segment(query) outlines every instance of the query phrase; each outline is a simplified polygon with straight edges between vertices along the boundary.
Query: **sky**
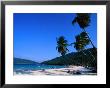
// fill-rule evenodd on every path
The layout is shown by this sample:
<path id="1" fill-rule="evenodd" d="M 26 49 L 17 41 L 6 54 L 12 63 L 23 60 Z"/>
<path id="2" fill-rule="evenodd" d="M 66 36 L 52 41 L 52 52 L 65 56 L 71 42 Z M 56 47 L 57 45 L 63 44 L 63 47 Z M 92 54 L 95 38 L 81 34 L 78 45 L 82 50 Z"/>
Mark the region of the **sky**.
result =
<path id="1" fill-rule="evenodd" d="M 72 43 L 75 42 L 75 36 L 82 32 L 82 30 L 77 23 L 73 26 L 72 24 L 72 20 L 75 18 L 76 14 L 74 13 L 15 13 L 13 14 L 14 22 L 14 57 L 20 58 L 27 59 L 35 61 L 40 62 L 52 59 L 56 57 L 62 56 L 57 52 L 56 48 L 57 44 L 56 39 L 57 38 L 61 36 L 64 36 L 67 41 L 68 39 L 68 43 Z M 96 13 L 92 13 L 91 16 L 91 21 L 90 26 L 86 28 L 87 33 L 88 32 L 91 39 L 94 45 L 97 47 L 97 15 Z M 69 52 L 67 53 L 76 52 L 75 48 L 72 46 L 68 46 Z M 90 43 L 87 47 L 87 48 L 91 48 L 92 47 Z"/>

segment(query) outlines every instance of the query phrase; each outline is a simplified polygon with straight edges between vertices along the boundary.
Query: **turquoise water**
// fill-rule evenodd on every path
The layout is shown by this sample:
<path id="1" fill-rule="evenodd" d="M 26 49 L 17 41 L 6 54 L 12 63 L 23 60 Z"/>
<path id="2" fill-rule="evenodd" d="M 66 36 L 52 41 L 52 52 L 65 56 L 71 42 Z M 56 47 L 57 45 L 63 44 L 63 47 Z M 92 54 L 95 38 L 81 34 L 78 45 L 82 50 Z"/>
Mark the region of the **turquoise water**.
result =
<path id="1" fill-rule="evenodd" d="M 41 65 L 40 63 L 38 66 L 37 64 L 16 64 L 16 65 L 14 65 L 14 74 L 31 74 L 32 72 L 30 72 L 35 70 L 41 70 L 41 71 L 45 71 L 45 69 L 58 69 L 58 68 L 65 68 L 66 66 L 58 66 L 58 65 Z M 78 71 L 79 73 L 77 73 L 79 75 L 79 74 L 82 74 L 82 75 L 89 75 L 89 73 L 94 73 L 94 72 L 92 72 L 92 70 L 85 68 L 84 67 L 80 68 Z M 46 75 L 53 75 L 49 73 L 49 74 Z M 73 74 L 73 73 L 70 73 L 70 74 Z M 56 73 L 55 75 L 57 75 Z M 76 74 L 76 73 L 75 74 Z M 95 73 L 96 74 L 96 73 Z M 62 75 L 63 75 L 63 74 Z"/>
<path id="2" fill-rule="evenodd" d="M 15 65 L 14 66 L 14 70 L 36 70 L 49 69 L 55 69 L 58 68 L 56 69 L 61 68 L 65 68 L 67 66 L 63 66 L 53 65 L 43 65 L 29 64 L 17 64 Z"/>

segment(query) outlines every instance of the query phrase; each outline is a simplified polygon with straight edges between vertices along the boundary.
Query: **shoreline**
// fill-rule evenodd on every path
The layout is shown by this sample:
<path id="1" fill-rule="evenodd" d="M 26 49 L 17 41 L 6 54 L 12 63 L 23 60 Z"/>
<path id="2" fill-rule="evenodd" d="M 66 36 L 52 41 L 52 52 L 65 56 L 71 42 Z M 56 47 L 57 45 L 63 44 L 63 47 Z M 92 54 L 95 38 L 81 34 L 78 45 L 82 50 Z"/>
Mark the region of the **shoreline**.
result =
<path id="1" fill-rule="evenodd" d="M 53 69 L 49 69 L 35 70 L 23 70 L 25 71 L 21 70 L 14 71 L 14 75 L 16 76 L 17 75 L 37 75 L 35 76 L 39 75 L 37 76 L 42 75 L 56 76 L 54 75 L 59 76 L 67 76 L 71 75 L 69 76 L 74 75 L 97 75 L 97 73 L 91 72 L 93 71 L 82 66 L 68 66 L 70 67 L 63 68 Z"/>

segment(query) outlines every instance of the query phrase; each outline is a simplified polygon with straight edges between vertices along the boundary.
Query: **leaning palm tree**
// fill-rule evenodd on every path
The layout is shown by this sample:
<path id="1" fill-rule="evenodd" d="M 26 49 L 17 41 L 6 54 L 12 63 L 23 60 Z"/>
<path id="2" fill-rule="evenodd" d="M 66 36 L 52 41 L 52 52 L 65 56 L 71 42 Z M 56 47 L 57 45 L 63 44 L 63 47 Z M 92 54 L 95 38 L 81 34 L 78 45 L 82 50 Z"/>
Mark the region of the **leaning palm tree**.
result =
<path id="1" fill-rule="evenodd" d="M 85 32 L 83 32 L 81 33 L 74 38 L 76 38 L 76 42 L 72 43 L 74 44 L 74 48 L 79 52 L 81 52 L 85 55 L 86 55 L 83 50 L 87 47 L 86 46 L 90 43 L 90 41 L 87 36 L 87 33 Z M 89 51 L 88 51 L 91 56 L 92 56 L 93 60 L 94 61 L 91 61 L 92 64 L 95 60 L 95 56 Z"/>
<path id="2" fill-rule="evenodd" d="M 90 42 L 90 41 L 87 36 L 87 33 L 86 32 L 82 32 L 81 35 L 83 39 L 83 41 L 81 41 L 85 44 L 85 48 L 87 44 L 88 45 Z M 95 58 L 93 54 L 88 50 L 89 54 L 93 57 L 93 62 L 95 59 Z"/>
<path id="3" fill-rule="evenodd" d="M 81 43 L 77 42 L 74 42 L 74 48 L 79 52 L 83 50 L 84 48 L 84 47 Z"/>
<path id="4" fill-rule="evenodd" d="M 90 14 L 88 13 L 77 13 L 76 16 L 72 22 L 73 26 L 75 23 L 78 23 L 80 27 L 80 29 L 81 27 L 83 31 L 87 33 L 87 36 L 90 41 L 90 42 L 94 49 L 95 47 L 90 38 L 88 34 L 85 29 L 87 27 L 90 25 L 90 20 L 91 22 L 90 18 Z"/>
<path id="5" fill-rule="evenodd" d="M 87 33 L 86 32 L 82 32 L 80 33 L 80 39 L 79 39 L 79 42 L 81 42 L 85 46 L 87 46 L 90 43 L 90 41 L 87 35 Z M 77 38 L 76 38 L 77 39 Z M 78 40 L 77 41 L 78 41 Z"/>
<path id="6" fill-rule="evenodd" d="M 90 42 L 87 36 L 87 33 L 85 32 L 83 32 L 81 33 L 75 37 L 76 41 L 77 42 L 71 43 L 74 44 L 74 48 L 78 51 L 81 51 L 85 49 L 85 48 L 89 43 Z"/>
<path id="7" fill-rule="evenodd" d="M 74 48 L 78 51 L 80 51 L 86 48 L 84 47 L 87 46 L 90 42 L 90 41 L 87 36 L 87 33 L 85 32 L 80 33 L 79 35 L 75 36 L 76 42 L 69 44 L 72 45 L 74 44 Z"/>
<path id="8" fill-rule="evenodd" d="M 67 52 L 68 51 L 69 51 L 67 48 L 68 45 L 67 40 L 65 40 L 64 36 L 60 36 L 57 40 L 57 47 L 56 48 L 61 55 L 64 56 Z"/>
<path id="9" fill-rule="evenodd" d="M 74 44 L 74 48 L 79 52 L 82 52 L 82 56 L 80 53 L 79 56 L 80 57 L 82 58 L 83 54 L 86 55 L 83 51 L 85 47 L 85 44 L 84 44 L 82 39 L 80 35 L 79 35 L 74 38 L 76 38 L 76 42 L 72 43 Z M 82 63 L 84 62 L 82 61 L 81 61 Z M 82 59 L 81 58 L 81 60 L 82 60 Z"/>

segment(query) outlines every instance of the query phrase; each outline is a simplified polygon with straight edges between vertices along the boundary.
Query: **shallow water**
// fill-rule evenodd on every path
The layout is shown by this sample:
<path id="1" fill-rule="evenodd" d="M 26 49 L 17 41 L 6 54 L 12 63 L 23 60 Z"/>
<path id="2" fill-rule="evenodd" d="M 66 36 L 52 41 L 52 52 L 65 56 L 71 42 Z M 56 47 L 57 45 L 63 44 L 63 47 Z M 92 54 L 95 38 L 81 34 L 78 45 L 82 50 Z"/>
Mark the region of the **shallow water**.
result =
<path id="1" fill-rule="evenodd" d="M 66 66 L 52 65 L 44 65 L 30 64 L 17 64 L 15 65 L 14 66 L 14 70 L 37 70 L 48 69 L 52 69 L 65 68 Z"/>
<path id="2" fill-rule="evenodd" d="M 42 75 L 94 75 L 95 74 L 96 76 L 96 73 L 93 73 L 92 70 L 89 69 L 84 67 L 78 66 L 76 66 L 72 68 L 67 68 L 67 66 L 63 66 L 53 65 L 44 65 L 38 64 L 40 65 L 34 64 L 16 64 L 18 65 L 14 65 L 14 74 L 22 74 L 20 75 L 26 74 L 31 75 L 35 74 L 34 75 L 36 74 L 37 75 L 41 74 L 40 75 L 44 74 Z M 36 71 L 35 72 L 35 73 L 32 72 Z M 53 70 L 48 70 L 51 69 Z M 71 72 L 68 72 L 69 71 Z"/>

